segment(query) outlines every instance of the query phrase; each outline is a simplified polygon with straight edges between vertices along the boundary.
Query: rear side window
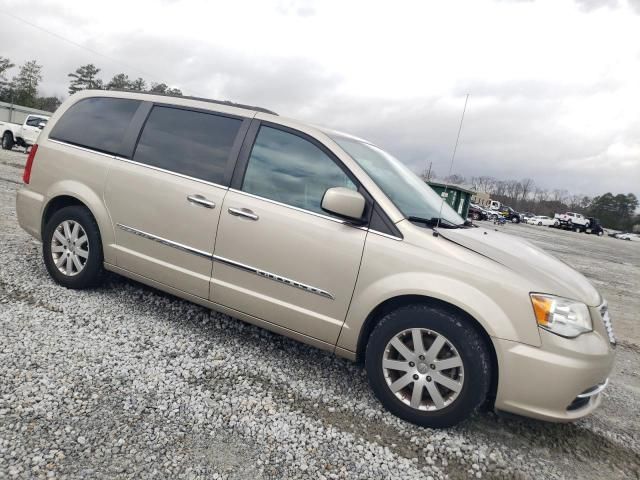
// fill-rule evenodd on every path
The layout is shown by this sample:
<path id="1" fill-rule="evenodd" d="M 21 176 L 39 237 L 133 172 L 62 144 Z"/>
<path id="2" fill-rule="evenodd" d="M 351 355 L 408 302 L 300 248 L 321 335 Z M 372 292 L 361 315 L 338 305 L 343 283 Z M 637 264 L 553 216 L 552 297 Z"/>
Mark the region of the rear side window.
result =
<path id="1" fill-rule="evenodd" d="M 155 106 L 152 110 L 141 134 L 133 159 L 138 162 L 207 181 L 220 184 L 224 182 L 225 172 L 234 142 L 243 120 L 217 115 L 169 107 Z"/>
<path id="2" fill-rule="evenodd" d="M 103 97 L 82 99 L 69 108 L 56 123 L 49 136 L 51 138 L 102 152 L 113 154 L 119 154 L 121 145 L 129 124 L 141 102 L 137 100 Z"/>

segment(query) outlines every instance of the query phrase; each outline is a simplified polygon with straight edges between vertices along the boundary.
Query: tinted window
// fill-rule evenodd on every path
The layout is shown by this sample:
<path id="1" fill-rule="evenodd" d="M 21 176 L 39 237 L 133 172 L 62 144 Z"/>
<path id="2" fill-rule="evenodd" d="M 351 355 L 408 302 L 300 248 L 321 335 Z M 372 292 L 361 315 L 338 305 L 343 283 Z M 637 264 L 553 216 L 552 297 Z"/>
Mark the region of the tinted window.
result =
<path id="1" fill-rule="evenodd" d="M 217 115 L 173 108 L 156 106 L 152 110 L 141 135 L 134 157 L 136 161 L 193 177 L 220 184 L 224 182 L 224 175 L 232 146 L 242 122 L 241 120 Z"/>
<path id="2" fill-rule="evenodd" d="M 356 186 L 336 163 L 319 148 L 310 142 L 298 136 L 276 129 L 262 126 L 260 129 L 250 156 L 243 184 L 243 191 L 318 213 L 325 213 L 321 208 L 321 202 L 326 189 L 333 187 L 345 187 L 356 190 Z"/>
<path id="3" fill-rule="evenodd" d="M 42 123 L 46 124 L 47 123 L 47 119 L 35 117 L 29 117 L 26 122 L 26 125 L 34 127 L 38 127 Z"/>
<path id="4" fill-rule="evenodd" d="M 71 106 L 56 123 L 51 133 L 50 138 L 63 141 L 107 153 L 118 154 L 123 139 L 130 122 L 140 103 L 138 100 L 98 97 L 84 99 Z"/>

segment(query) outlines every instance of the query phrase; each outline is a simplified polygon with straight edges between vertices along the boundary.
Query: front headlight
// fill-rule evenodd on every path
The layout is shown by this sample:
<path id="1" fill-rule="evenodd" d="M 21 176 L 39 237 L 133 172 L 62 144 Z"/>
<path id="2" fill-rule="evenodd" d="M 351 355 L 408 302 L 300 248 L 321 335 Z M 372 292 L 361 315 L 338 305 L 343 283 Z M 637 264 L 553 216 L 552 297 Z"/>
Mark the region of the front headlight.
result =
<path id="1" fill-rule="evenodd" d="M 539 294 L 531 294 L 531 300 L 538 325 L 543 328 L 564 337 L 573 338 L 581 334 L 592 330 L 592 322 L 588 307 L 583 303 L 556 296 Z"/>

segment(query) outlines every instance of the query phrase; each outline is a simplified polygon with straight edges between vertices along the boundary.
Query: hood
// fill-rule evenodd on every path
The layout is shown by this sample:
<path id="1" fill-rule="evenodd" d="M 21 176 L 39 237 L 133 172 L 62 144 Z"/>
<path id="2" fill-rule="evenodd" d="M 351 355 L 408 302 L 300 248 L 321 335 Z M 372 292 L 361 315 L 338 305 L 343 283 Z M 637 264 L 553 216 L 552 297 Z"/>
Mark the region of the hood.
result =
<path id="1" fill-rule="evenodd" d="M 598 306 L 602 301 L 599 293 L 595 288 L 585 277 L 563 262 L 527 241 L 511 235 L 483 228 L 465 228 L 460 229 L 438 229 L 439 234 L 446 239 L 489 258 L 509 268 L 532 282 L 532 291 L 560 296 L 583 302 L 590 306 Z"/>

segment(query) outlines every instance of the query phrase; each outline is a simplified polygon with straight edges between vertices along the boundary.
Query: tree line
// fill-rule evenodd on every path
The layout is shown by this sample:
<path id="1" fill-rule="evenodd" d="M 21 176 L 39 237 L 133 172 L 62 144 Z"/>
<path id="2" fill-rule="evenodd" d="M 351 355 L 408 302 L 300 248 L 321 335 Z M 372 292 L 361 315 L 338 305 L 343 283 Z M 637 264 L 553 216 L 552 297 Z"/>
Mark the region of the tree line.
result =
<path id="1" fill-rule="evenodd" d="M 620 230 L 631 231 L 634 225 L 640 225 L 640 215 L 636 214 L 639 204 L 638 198 L 633 193 L 621 194 L 614 194 L 610 192 L 594 197 L 584 195 L 572 194 L 567 189 L 556 189 L 550 190 L 537 186 L 533 179 L 527 178 L 519 180 L 502 180 L 489 176 L 475 176 L 468 179 L 458 173 L 444 177 L 444 182 L 457 185 L 468 186 L 475 191 L 489 194 L 492 200 L 496 200 L 511 207 L 520 212 L 531 212 L 537 215 L 544 215 L 553 217 L 555 213 L 570 211 L 583 214 L 587 216 L 598 218 L 605 227 Z"/>
<path id="2" fill-rule="evenodd" d="M 63 99 L 56 96 L 40 96 L 38 87 L 43 78 L 42 71 L 43 67 L 34 60 L 28 61 L 18 68 L 17 72 L 9 79 L 8 74 L 16 66 L 10 59 L 0 56 L 0 101 L 53 112 L 62 103 Z M 165 83 L 159 83 L 153 82 L 149 84 L 141 77 L 130 79 L 126 73 L 118 73 L 105 83 L 99 76 L 101 69 L 92 64 L 88 64 L 79 67 L 73 72 L 68 74 L 69 80 L 68 93 L 72 94 L 85 89 L 96 89 L 141 91 L 180 96 L 183 92 L 179 89 L 170 87 Z"/>
<path id="3" fill-rule="evenodd" d="M 142 78 L 130 79 L 128 75 L 124 73 L 119 73 L 115 75 L 106 83 L 98 76 L 101 70 L 93 64 L 88 64 L 78 67 L 73 73 L 69 73 L 70 82 L 68 90 L 69 94 L 73 94 L 80 90 L 89 89 L 122 90 L 140 91 L 179 96 L 183 95 L 181 89 L 169 87 L 166 83 L 152 83 L 147 88 L 147 82 Z"/>
<path id="4" fill-rule="evenodd" d="M 34 60 L 28 61 L 23 64 L 12 78 L 8 80 L 7 73 L 15 67 L 10 59 L 0 56 L 0 101 L 17 104 L 28 107 L 49 111 L 54 111 L 61 103 L 61 99 L 54 96 L 41 96 L 38 91 L 38 86 L 42 79 L 42 65 L 40 65 Z"/>

